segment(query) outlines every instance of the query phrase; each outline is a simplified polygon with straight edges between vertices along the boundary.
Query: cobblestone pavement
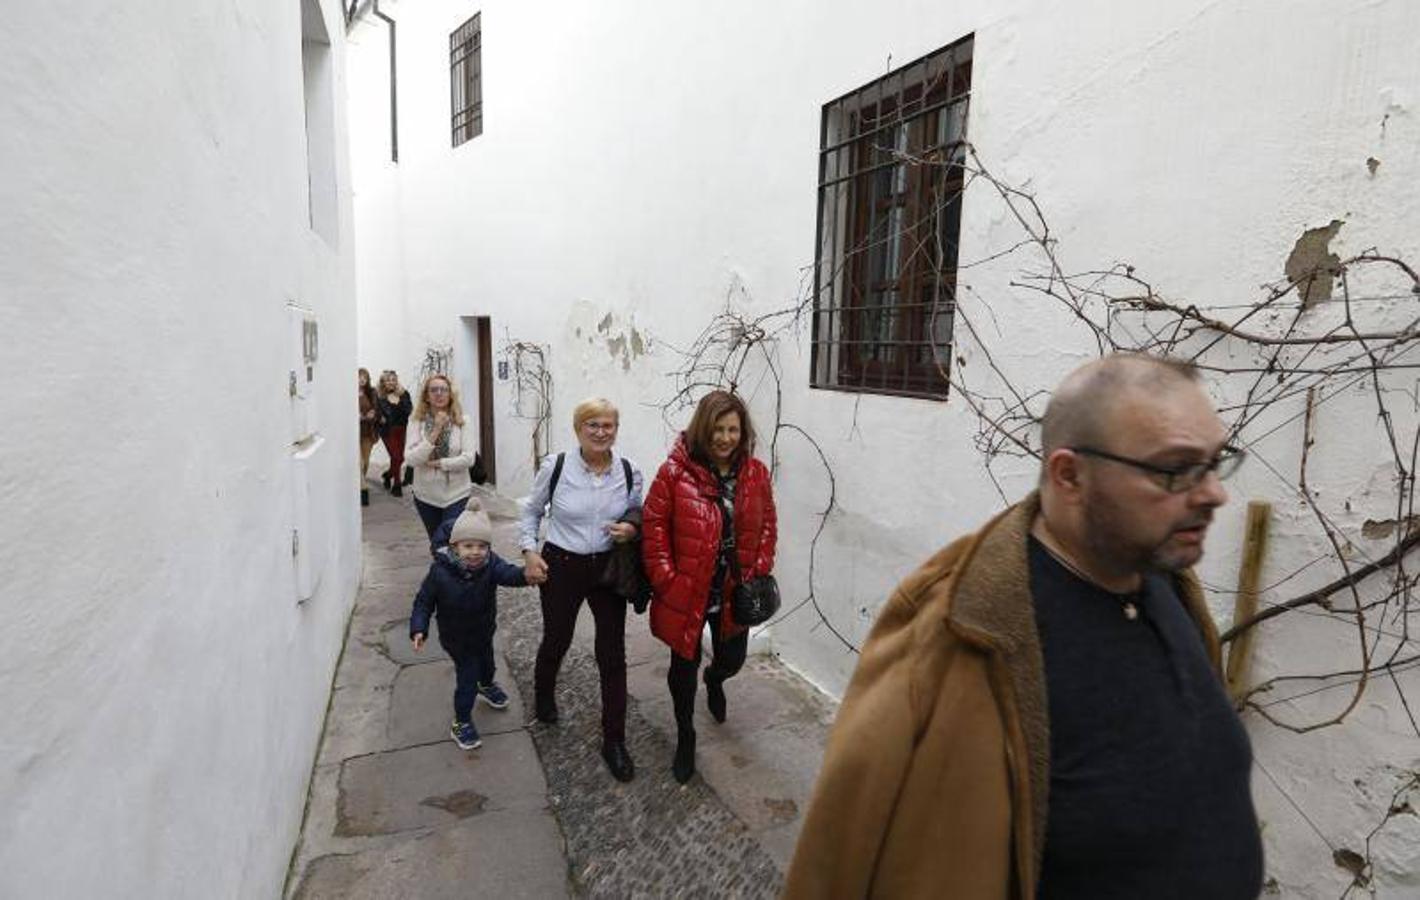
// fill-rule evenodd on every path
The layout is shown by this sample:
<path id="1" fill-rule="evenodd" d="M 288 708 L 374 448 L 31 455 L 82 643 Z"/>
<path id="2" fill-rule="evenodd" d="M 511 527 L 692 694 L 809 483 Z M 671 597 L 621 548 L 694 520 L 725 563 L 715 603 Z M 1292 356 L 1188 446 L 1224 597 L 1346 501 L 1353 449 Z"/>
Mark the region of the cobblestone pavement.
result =
<path id="1" fill-rule="evenodd" d="M 567 841 L 572 876 L 579 892 L 598 897 L 776 897 L 783 879 L 779 868 L 748 828 L 700 778 L 683 787 L 672 779 L 668 765 L 674 744 L 645 720 L 634 697 L 630 700 L 627 719 L 628 748 L 638 765 L 637 777 L 627 785 L 612 780 L 600 755 L 600 703 L 597 671 L 591 654 L 584 646 L 570 652 L 561 672 L 558 695 L 561 721 L 556 726 L 530 725 L 547 777 L 550 797 Z M 524 697 L 532 695 L 532 664 L 541 630 L 541 613 L 530 603 L 510 610 L 504 621 L 509 634 L 510 659 Z"/>
<path id="2" fill-rule="evenodd" d="M 669 651 L 649 635 L 646 618 L 628 615 L 628 746 L 638 769 L 629 785 L 613 780 L 600 757 L 600 701 L 589 611 L 584 610 L 558 682 L 559 724 L 529 724 L 534 654 L 542 632 L 536 589 L 500 590 L 498 648 L 500 677 L 514 701 L 506 713 L 478 705 L 474 718 L 484 738 L 484 748 L 464 754 L 447 739 L 452 668 L 432 640 L 420 658 L 410 653 L 406 635 L 409 602 L 427 566 L 422 530 L 412 509 L 375 489 L 366 517 L 366 572 L 337 679 L 300 845 L 294 855 L 288 895 L 294 897 L 776 897 L 819 762 L 833 704 L 769 657 L 751 657 L 743 672 L 726 684 L 731 713 L 725 725 L 714 724 L 697 696 L 698 776 L 682 787 L 669 774 L 675 730 L 664 679 Z M 488 494 L 497 552 L 516 559 L 514 508 L 509 500 Z"/>

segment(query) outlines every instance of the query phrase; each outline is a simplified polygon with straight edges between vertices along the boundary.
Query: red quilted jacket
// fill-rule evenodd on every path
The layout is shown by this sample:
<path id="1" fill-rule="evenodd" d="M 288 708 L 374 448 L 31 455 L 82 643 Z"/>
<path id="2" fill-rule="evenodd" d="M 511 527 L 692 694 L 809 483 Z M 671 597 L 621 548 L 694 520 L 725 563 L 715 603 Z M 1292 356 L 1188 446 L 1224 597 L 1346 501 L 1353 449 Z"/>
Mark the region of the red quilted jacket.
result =
<path id="1" fill-rule="evenodd" d="M 653 590 L 650 617 L 651 632 L 682 658 L 694 659 L 706 615 L 707 599 L 714 573 L 723 520 L 718 503 L 719 483 L 708 469 L 691 458 L 682 433 L 657 475 L 644 502 L 642 541 L 644 568 Z M 772 573 L 777 539 L 776 514 L 768 468 L 752 456 L 742 463 L 736 484 L 733 518 L 738 561 L 744 579 Z M 746 630 L 733 621 L 729 602 L 734 582 L 733 571 L 727 579 L 721 618 L 721 636 L 725 639 Z"/>

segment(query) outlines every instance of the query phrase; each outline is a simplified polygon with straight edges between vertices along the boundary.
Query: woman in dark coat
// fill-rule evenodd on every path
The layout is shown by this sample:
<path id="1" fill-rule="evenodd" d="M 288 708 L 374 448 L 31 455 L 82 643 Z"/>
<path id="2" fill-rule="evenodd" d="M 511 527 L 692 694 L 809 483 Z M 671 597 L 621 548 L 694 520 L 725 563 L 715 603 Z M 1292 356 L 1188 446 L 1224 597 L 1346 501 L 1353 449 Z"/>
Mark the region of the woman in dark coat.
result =
<path id="1" fill-rule="evenodd" d="M 679 437 L 655 479 L 643 506 L 643 566 L 652 586 L 651 631 L 672 649 L 667 681 L 674 707 L 678 736 L 672 772 L 680 784 L 688 781 L 695 772 L 693 710 L 704 625 L 709 624 L 713 658 L 704 675 L 709 710 L 717 722 L 724 722 L 728 708 L 723 683 L 738 672 L 746 657 L 749 630 L 734 621 L 730 602 L 736 583 L 772 573 L 777 539 L 776 513 L 768 468 L 753 456 L 754 432 L 747 409 L 738 396 L 716 390 L 701 400 L 688 427 Z"/>
<path id="2" fill-rule="evenodd" d="M 378 395 L 378 407 L 383 423 L 381 437 L 390 459 L 389 467 L 382 476 L 383 486 L 397 497 L 402 496 L 403 481 L 401 477 L 404 459 L 407 424 L 412 411 L 412 402 L 409 392 L 400 384 L 397 374 L 392 370 L 385 370 L 380 377 Z"/>

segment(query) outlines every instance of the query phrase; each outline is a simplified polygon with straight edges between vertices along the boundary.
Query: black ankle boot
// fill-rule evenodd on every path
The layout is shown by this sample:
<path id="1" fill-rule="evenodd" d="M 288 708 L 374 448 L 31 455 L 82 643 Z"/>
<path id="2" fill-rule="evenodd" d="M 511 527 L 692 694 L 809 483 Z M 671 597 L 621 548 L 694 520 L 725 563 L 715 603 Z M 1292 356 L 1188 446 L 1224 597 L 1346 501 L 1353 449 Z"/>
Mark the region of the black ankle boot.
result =
<path id="1" fill-rule="evenodd" d="M 619 782 L 630 782 L 634 776 L 634 763 L 623 742 L 609 742 L 604 744 L 602 754 L 612 774 Z"/>
<path id="2" fill-rule="evenodd" d="M 695 756 L 696 736 L 694 731 L 682 731 L 678 732 L 678 738 L 672 765 L 672 772 L 675 779 L 679 784 L 686 784 L 695 773 Z"/>
<path id="3" fill-rule="evenodd" d="M 362 507 L 369 507 L 369 494 L 368 489 L 361 489 L 360 494 L 360 502 Z"/>
<path id="4" fill-rule="evenodd" d="M 706 690 L 706 700 L 708 709 L 715 720 L 719 723 L 725 722 L 727 713 L 726 704 L 726 698 L 723 687 L 723 682 L 718 679 L 711 678 L 707 668 L 704 678 Z"/>
<path id="5" fill-rule="evenodd" d="M 383 473 L 381 478 L 384 489 L 390 490 L 391 486 L 391 476 L 389 472 Z"/>
<path id="6" fill-rule="evenodd" d="M 391 489 L 391 495 L 397 498 L 404 496 L 401 484 L 397 483 L 394 483 Z"/>

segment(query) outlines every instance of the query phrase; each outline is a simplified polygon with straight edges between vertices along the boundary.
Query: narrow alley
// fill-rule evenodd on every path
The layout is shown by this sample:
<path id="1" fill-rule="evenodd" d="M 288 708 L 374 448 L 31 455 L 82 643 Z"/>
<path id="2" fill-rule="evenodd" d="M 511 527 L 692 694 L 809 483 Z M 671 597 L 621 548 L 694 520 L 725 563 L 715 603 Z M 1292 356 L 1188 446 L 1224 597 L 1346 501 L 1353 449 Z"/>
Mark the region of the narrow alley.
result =
<path id="1" fill-rule="evenodd" d="M 453 667 L 433 640 L 416 656 L 407 640 L 408 607 L 427 566 L 424 535 L 409 503 L 374 490 L 364 518 L 364 566 L 360 591 L 337 673 L 302 833 L 288 876 L 288 898 L 487 897 L 771 897 L 777 894 L 823 750 L 832 702 L 767 656 L 754 656 L 729 687 L 729 719 L 718 726 L 699 703 L 699 775 L 682 788 L 669 773 L 674 727 L 665 682 L 667 650 L 649 634 L 643 617 L 628 618 L 629 747 L 638 767 L 629 785 L 611 779 L 598 753 L 598 687 L 586 610 L 558 683 L 562 720 L 557 726 L 530 725 L 526 704 L 541 625 L 536 589 L 503 589 L 499 600 L 498 667 L 513 701 L 505 711 L 477 705 L 474 717 L 484 740 L 481 749 L 461 752 L 447 736 Z M 479 496 L 493 515 L 496 551 L 514 558 L 515 503 L 480 489 Z"/>

